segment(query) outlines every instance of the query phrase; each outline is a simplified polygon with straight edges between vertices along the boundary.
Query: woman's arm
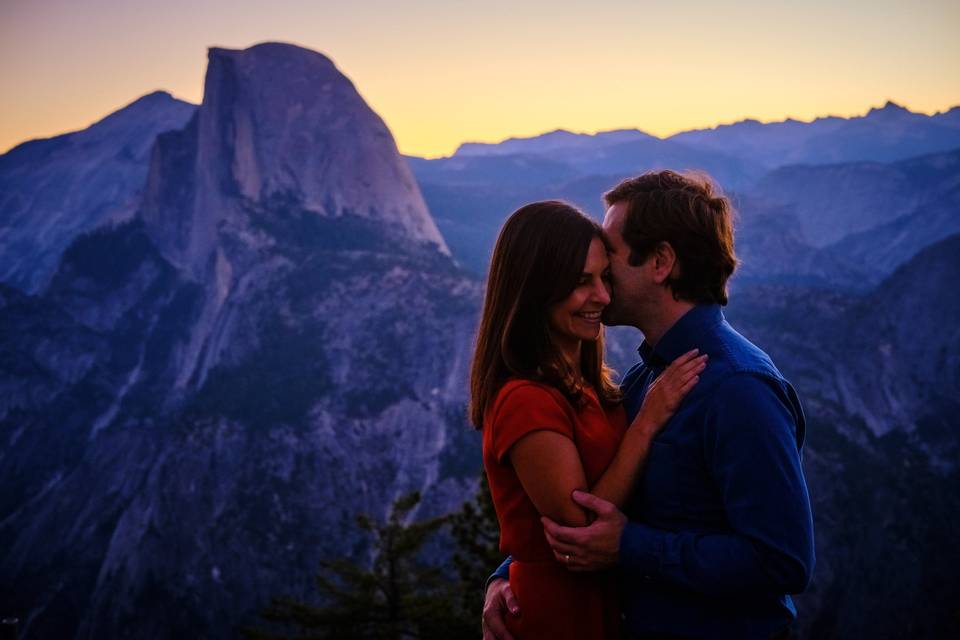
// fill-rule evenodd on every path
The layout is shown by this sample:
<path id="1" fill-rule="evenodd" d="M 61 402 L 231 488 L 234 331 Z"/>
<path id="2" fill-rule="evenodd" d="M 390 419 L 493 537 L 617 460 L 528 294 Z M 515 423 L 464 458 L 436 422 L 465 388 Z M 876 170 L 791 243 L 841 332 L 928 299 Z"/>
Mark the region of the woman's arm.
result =
<path id="1" fill-rule="evenodd" d="M 561 433 L 544 430 L 534 431 L 520 438 L 511 448 L 508 455 L 525 491 L 541 514 L 567 526 L 583 526 L 589 523 L 588 514 L 571 499 L 572 492 L 578 489 L 587 491 L 621 507 L 632 492 L 644 464 L 651 441 L 674 413 L 687 393 L 699 380 L 698 374 L 706 367 L 706 355 L 698 357 L 695 349 L 677 358 L 651 386 L 646 395 L 642 408 L 628 429 L 613 460 L 593 487 L 588 487 L 579 453 L 573 441 Z"/>

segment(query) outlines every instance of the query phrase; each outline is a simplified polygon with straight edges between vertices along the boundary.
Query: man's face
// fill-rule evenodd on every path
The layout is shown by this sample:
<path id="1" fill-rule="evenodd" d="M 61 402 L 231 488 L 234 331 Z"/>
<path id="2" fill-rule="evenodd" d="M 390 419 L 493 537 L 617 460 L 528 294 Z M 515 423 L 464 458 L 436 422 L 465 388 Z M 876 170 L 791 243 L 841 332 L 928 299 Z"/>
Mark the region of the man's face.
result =
<path id="1" fill-rule="evenodd" d="M 645 298 L 650 297 L 652 283 L 649 277 L 645 277 L 647 262 L 638 266 L 630 266 L 629 261 L 630 249 L 624 240 L 622 233 L 628 205 L 624 202 L 618 202 L 609 207 L 604 217 L 603 228 L 608 247 L 612 282 L 612 301 L 605 309 L 602 318 L 604 323 L 611 326 L 620 325 L 638 326 Z"/>

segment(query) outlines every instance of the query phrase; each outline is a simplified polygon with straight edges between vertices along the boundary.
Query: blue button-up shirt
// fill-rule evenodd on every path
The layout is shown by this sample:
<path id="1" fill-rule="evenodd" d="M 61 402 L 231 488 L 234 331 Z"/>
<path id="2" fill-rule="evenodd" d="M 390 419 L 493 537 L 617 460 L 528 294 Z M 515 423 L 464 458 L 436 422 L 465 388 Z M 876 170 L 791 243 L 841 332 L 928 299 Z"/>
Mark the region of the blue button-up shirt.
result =
<path id="1" fill-rule="evenodd" d="M 640 348 L 642 362 L 628 372 L 622 384 L 628 418 L 636 416 L 650 383 L 673 359 L 694 348 L 710 355 L 707 368 L 678 411 L 652 442 L 641 484 L 626 508 L 629 521 L 621 539 L 620 558 L 625 626 L 629 636 L 662 635 L 702 638 L 767 638 L 790 625 L 797 614 L 789 594 L 803 591 L 809 582 L 814 562 L 812 515 L 800 459 L 805 421 L 797 395 L 766 354 L 734 330 L 725 320 L 719 306 L 697 306 L 680 319 L 652 349 L 646 342 Z"/>

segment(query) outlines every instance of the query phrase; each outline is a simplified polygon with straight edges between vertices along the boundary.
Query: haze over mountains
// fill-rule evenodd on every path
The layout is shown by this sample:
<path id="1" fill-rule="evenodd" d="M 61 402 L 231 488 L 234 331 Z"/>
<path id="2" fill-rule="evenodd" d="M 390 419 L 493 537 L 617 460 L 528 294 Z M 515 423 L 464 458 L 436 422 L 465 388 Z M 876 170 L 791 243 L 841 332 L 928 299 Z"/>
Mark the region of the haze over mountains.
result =
<path id="1" fill-rule="evenodd" d="M 512 210 L 530 200 L 563 197 L 600 216 L 600 195 L 623 177 L 656 167 L 706 169 L 730 190 L 740 212 L 737 247 L 742 259 L 727 314 L 743 333 L 768 350 L 802 395 L 810 424 L 804 457 L 816 518 L 818 564 L 813 588 L 799 599 L 803 637 L 936 637 L 960 616 L 959 498 L 960 310 L 955 297 L 960 261 L 960 109 L 928 117 L 891 104 L 858 118 L 763 124 L 751 121 L 659 139 L 633 130 L 587 136 L 560 132 L 493 145 L 465 144 L 450 159 L 402 159 L 386 126 L 325 55 L 274 42 L 242 51 L 210 49 L 203 104 L 195 108 L 160 92 L 144 97 L 82 132 L 25 143 L 0 157 L 0 477 L 0 598 L 22 619 L 24 638 L 229 637 L 276 593 L 312 598 L 312 577 L 321 559 L 365 556 L 352 528 L 355 513 L 383 514 L 395 496 L 416 488 L 426 495 L 420 516 L 449 511 L 469 496 L 480 465 L 477 436 L 465 424 L 466 378 L 486 264 L 496 231 Z M 612 330 L 609 356 L 621 369 L 634 361 L 638 334 Z"/>

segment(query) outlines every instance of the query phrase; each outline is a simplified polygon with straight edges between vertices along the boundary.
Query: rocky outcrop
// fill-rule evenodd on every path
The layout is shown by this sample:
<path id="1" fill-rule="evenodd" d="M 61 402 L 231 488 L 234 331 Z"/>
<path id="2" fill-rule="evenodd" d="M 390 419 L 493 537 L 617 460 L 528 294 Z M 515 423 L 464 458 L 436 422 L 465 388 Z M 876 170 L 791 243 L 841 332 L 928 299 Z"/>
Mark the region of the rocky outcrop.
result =
<path id="1" fill-rule="evenodd" d="M 221 223 L 256 207 L 294 206 L 325 218 L 358 218 L 384 227 L 389 235 L 406 243 L 430 245 L 446 254 L 446 246 L 426 208 L 419 189 L 383 121 L 366 105 L 350 81 L 323 55 L 287 44 L 267 43 L 241 51 L 211 48 L 203 101 L 190 128 L 157 146 L 150 173 L 142 215 L 165 257 L 201 279 L 206 275 Z M 164 200 L 172 194 L 178 194 L 172 202 Z"/>

